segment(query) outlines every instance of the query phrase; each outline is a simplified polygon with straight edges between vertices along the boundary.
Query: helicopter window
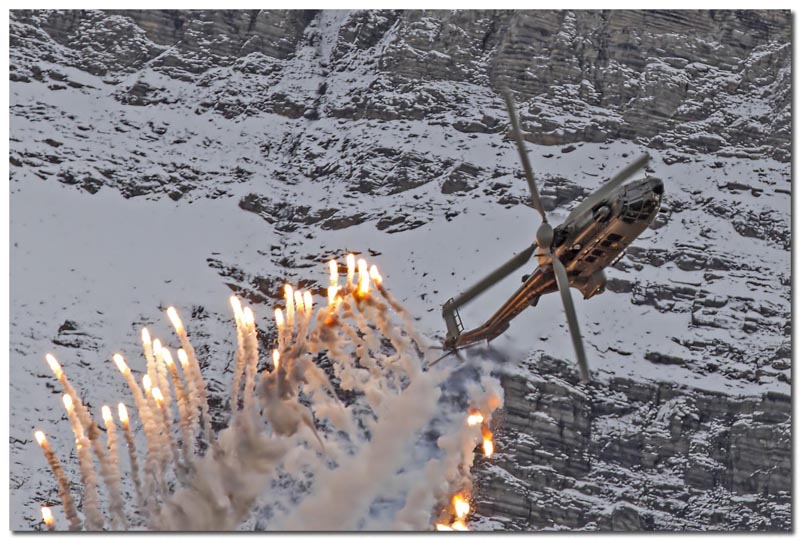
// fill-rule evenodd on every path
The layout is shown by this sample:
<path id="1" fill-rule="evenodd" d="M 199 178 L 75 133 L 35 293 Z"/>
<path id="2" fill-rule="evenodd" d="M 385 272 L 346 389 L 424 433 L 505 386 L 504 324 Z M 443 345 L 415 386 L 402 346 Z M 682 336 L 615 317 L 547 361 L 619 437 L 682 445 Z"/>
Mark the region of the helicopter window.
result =
<path id="1" fill-rule="evenodd" d="M 623 222 L 630 224 L 634 223 L 636 219 L 628 217 L 623 217 Z"/>
<path id="2" fill-rule="evenodd" d="M 630 210 L 635 211 L 641 211 L 643 207 L 643 201 L 639 200 L 629 205 Z"/>
<path id="3" fill-rule="evenodd" d="M 596 257 L 592 256 L 593 255 L 589 255 L 585 257 L 585 261 L 589 263 L 593 263 L 597 260 Z"/>
<path id="4" fill-rule="evenodd" d="M 610 247 L 612 244 L 613 243 L 609 240 L 603 240 L 600 245 L 603 247 Z"/>
<path id="5" fill-rule="evenodd" d="M 616 242 L 622 239 L 622 236 L 614 233 L 612 233 L 608 235 L 608 240 L 610 240 L 612 242 Z"/>
<path id="6" fill-rule="evenodd" d="M 599 257 L 605 254 L 604 253 L 602 250 L 600 250 L 596 249 L 591 252 L 592 254 L 593 255 Z"/>

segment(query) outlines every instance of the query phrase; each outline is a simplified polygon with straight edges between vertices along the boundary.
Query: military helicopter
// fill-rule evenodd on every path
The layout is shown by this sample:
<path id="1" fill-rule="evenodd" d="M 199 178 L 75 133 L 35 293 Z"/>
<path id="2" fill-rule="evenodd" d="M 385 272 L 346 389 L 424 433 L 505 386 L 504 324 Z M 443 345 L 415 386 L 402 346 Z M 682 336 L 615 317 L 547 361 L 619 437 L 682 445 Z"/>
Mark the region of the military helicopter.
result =
<path id="1" fill-rule="evenodd" d="M 449 351 L 433 363 L 463 348 L 485 340 L 491 341 L 508 329 L 511 321 L 529 306 L 536 306 L 541 295 L 559 291 L 564 307 L 583 382 L 590 381 L 588 364 L 569 287 L 578 289 L 586 300 L 604 292 L 606 283 L 604 268 L 617 262 L 627 248 L 653 221 L 659 209 L 664 189 L 661 179 L 651 177 L 623 184 L 649 161 L 647 152 L 624 168 L 572 210 L 563 223 L 553 228 L 549 223 L 539 195 L 527 154 L 514 103 L 510 93 L 503 91 L 511 122 L 511 126 L 531 195 L 532 207 L 538 211 L 542 219 L 533 243 L 480 281 L 456 297 L 448 300 L 441 309 L 448 331 L 442 348 Z M 481 326 L 466 331 L 457 310 L 528 262 L 536 251 L 538 266 L 523 278 L 523 285 Z"/>

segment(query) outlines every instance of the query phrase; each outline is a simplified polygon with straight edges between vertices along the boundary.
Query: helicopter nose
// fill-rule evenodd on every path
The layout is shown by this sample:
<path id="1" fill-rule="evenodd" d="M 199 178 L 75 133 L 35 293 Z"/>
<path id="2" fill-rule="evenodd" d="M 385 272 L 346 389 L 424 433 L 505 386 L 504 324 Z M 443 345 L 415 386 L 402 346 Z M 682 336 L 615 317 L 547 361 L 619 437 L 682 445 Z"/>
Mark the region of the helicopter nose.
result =
<path id="1" fill-rule="evenodd" d="M 663 181 L 657 178 L 649 178 L 649 186 L 652 192 L 658 195 L 663 195 L 664 190 Z"/>

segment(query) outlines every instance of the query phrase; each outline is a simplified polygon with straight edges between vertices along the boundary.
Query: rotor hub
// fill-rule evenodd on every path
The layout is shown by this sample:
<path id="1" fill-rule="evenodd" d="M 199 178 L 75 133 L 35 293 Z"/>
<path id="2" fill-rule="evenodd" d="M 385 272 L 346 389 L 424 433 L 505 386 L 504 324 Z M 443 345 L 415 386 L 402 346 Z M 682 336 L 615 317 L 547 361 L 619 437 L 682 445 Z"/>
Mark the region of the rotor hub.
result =
<path id="1" fill-rule="evenodd" d="M 538 229 L 536 234 L 536 238 L 537 244 L 540 249 L 547 251 L 550 247 L 554 238 L 554 234 L 552 226 L 547 222 L 543 222 Z"/>

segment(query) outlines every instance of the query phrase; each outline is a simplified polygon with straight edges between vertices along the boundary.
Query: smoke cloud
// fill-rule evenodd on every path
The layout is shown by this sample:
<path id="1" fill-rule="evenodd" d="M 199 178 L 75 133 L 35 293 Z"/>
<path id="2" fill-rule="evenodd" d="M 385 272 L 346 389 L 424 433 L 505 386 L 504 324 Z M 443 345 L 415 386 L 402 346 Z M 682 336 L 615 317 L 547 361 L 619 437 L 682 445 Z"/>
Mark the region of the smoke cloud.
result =
<path id="1" fill-rule="evenodd" d="M 146 436 L 144 449 L 136 448 L 127 411 L 121 405 L 119 419 L 134 467 L 127 471 L 136 494 L 126 493 L 124 509 L 119 497 L 121 471 L 114 421 L 107 407 L 103 410 L 111 451 L 105 454 L 103 445 L 94 444 L 110 501 L 104 506 L 96 497 L 82 497 L 86 526 L 162 530 L 233 530 L 255 515 L 258 528 L 277 530 L 421 530 L 466 528 L 470 510 L 468 502 L 472 487 L 470 471 L 475 459 L 489 459 L 491 413 L 503 403 L 500 383 L 476 365 L 461 366 L 456 362 L 442 362 L 429 370 L 424 356 L 430 344 L 420 335 L 407 311 L 388 293 L 376 268 L 347 257 L 347 284 L 338 284 L 338 265 L 332 261 L 328 303 L 314 310 L 312 294 L 286 287 L 286 305 L 275 312 L 278 337 L 275 350 L 260 352 L 252 309 L 232 298 L 238 345 L 231 394 L 231 417 L 228 426 L 216 432 L 211 429 L 206 387 L 188 332 L 174 307 L 166 312 L 183 347 L 177 353 L 182 370 L 179 374 L 170 351 L 144 329 L 142 339 L 148 375 L 141 390 L 120 354 L 113 360 L 128 382 L 136 402 L 136 414 Z M 97 491 L 88 445 L 79 439 L 84 493 Z M 97 431 L 90 413 L 82 410 L 72 418 L 74 430 Z M 67 382 L 59 365 L 47 359 L 60 381 Z M 145 468 L 137 467 L 143 449 Z M 78 521 L 73 514 L 69 519 L 72 529 Z"/>

